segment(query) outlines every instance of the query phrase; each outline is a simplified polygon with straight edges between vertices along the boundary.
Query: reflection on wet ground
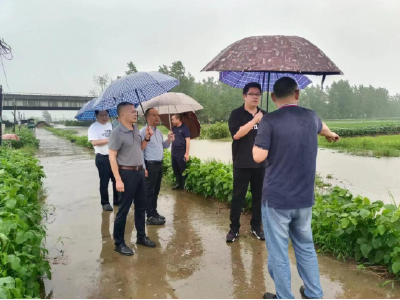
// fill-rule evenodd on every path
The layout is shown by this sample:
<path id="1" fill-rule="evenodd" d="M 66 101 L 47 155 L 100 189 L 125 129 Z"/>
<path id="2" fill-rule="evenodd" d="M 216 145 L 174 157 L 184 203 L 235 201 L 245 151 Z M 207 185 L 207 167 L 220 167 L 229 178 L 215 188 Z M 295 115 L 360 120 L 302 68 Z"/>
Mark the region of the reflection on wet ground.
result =
<path id="1" fill-rule="evenodd" d="M 159 246 L 153 249 L 135 245 L 136 238 L 133 210 L 129 214 L 125 235 L 128 244 L 133 246 L 136 255 L 129 257 L 124 257 L 113 251 L 112 229 L 116 212 L 102 212 L 98 192 L 98 176 L 93 154 L 88 150 L 74 146 L 69 142 L 56 137 L 44 130 L 37 130 L 37 136 L 41 140 L 40 159 L 47 176 L 45 183 L 48 193 L 47 203 L 56 206 L 55 214 L 49 218 L 47 245 L 52 264 L 53 280 L 45 280 L 45 293 L 55 298 L 261 298 L 266 290 L 274 291 L 274 286 L 266 268 L 267 251 L 264 243 L 249 235 L 249 218 L 242 215 L 241 237 L 232 245 L 224 243 L 229 224 L 229 211 L 225 205 L 205 198 L 183 192 L 172 192 L 168 186 L 163 186 L 159 202 L 159 211 L 168 218 L 165 226 L 147 226 L 147 233 Z M 357 272 L 353 263 L 344 263 L 327 256 L 319 256 L 321 279 L 326 298 L 400 298 L 399 289 L 381 288 L 376 285 L 380 282 L 375 275 Z M 294 252 L 290 250 L 292 274 L 292 286 L 296 297 L 300 298 L 298 291 L 301 281 L 296 271 Z"/>

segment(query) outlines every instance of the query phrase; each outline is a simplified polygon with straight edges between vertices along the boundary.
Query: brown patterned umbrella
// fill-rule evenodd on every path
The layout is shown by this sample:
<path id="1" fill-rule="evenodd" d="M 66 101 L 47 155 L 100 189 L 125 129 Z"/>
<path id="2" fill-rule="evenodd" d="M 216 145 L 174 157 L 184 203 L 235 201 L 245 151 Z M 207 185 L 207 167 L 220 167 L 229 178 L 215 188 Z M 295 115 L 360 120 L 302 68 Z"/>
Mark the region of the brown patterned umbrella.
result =
<path id="1" fill-rule="evenodd" d="M 314 75 L 343 75 L 342 71 L 317 47 L 306 39 L 295 36 L 255 36 L 245 38 L 234 43 L 226 48 L 209 63 L 204 67 L 202 71 L 256 71 L 275 72 L 296 73 Z"/>

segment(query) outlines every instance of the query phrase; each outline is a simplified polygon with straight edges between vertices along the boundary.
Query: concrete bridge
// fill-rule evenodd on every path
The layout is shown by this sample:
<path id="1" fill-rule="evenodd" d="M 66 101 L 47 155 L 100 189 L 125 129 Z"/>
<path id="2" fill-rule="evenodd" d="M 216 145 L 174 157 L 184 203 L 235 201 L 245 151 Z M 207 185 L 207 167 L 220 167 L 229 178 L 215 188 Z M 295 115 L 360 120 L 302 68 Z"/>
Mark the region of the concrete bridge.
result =
<path id="1" fill-rule="evenodd" d="M 95 97 L 89 96 L 80 96 L 62 95 L 40 94 L 25 94 L 13 93 L 11 94 L 3 94 L 3 110 L 14 110 L 14 98 L 16 102 L 16 106 L 18 110 L 78 110 L 86 103 Z"/>

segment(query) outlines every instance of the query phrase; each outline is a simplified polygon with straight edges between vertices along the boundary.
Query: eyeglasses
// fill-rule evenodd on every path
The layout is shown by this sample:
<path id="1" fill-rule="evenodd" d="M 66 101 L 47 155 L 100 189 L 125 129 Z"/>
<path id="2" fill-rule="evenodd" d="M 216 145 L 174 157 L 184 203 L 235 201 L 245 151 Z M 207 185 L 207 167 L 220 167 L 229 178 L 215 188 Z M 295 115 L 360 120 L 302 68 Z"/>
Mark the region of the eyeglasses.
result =
<path id="1" fill-rule="evenodd" d="M 262 95 L 259 93 L 255 94 L 253 93 L 249 93 L 245 95 L 253 97 L 254 95 L 255 97 L 259 97 Z"/>

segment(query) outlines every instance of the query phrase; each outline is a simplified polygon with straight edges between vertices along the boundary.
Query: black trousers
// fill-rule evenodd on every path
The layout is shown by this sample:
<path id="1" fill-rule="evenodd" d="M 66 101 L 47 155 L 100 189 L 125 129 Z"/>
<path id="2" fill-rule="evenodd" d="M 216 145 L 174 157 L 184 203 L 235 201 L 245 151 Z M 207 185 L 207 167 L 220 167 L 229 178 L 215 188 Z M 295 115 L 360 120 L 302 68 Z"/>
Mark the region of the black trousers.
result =
<path id="1" fill-rule="evenodd" d="M 171 154 L 171 160 L 172 166 L 176 179 L 176 184 L 181 186 L 179 187 L 184 188 L 186 176 L 182 175 L 186 168 L 186 161 L 184 160 L 184 156 L 186 152 L 186 150 L 173 150 Z"/>
<path id="2" fill-rule="evenodd" d="M 163 172 L 163 165 L 162 161 L 158 162 L 152 161 L 146 161 L 146 168 L 148 173 L 148 177 L 146 178 L 147 194 L 147 201 L 146 208 L 147 218 L 152 217 L 156 215 L 157 211 L 157 202 L 160 189 L 162 180 Z"/>
<path id="3" fill-rule="evenodd" d="M 240 229 L 240 218 L 242 210 L 249 184 L 250 182 L 250 187 L 252 195 L 252 218 L 250 223 L 253 228 L 260 228 L 262 223 L 261 210 L 261 204 L 262 190 L 265 171 L 265 168 L 256 168 L 252 169 L 248 168 L 234 168 L 233 171 L 233 193 L 231 205 L 230 219 L 231 223 L 230 227 L 233 229 Z"/>
<path id="4" fill-rule="evenodd" d="M 124 170 L 120 169 L 119 172 L 124 185 L 124 192 L 121 194 L 118 212 L 114 222 L 114 237 L 115 245 L 117 246 L 125 242 L 124 238 L 127 215 L 133 202 L 134 202 L 135 216 L 135 225 L 137 232 L 137 238 L 142 238 L 146 236 L 145 229 L 145 217 L 146 195 L 146 187 L 144 170 L 139 171 L 129 170 Z"/>
<path id="5" fill-rule="evenodd" d="M 118 193 L 116 190 L 115 179 L 113 175 L 108 155 L 104 155 L 96 154 L 95 163 L 99 173 L 100 183 L 100 188 L 101 204 L 102 206 L 108 204 L 109 204 L 109 199 L 108 188 L 110 179 L 111 179 L 113 186 L 113 195 L 114 203 L 118 203 Z"/>

